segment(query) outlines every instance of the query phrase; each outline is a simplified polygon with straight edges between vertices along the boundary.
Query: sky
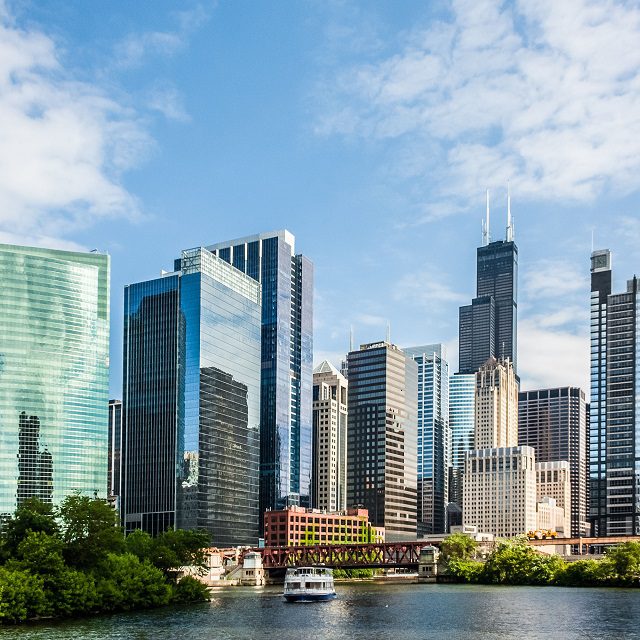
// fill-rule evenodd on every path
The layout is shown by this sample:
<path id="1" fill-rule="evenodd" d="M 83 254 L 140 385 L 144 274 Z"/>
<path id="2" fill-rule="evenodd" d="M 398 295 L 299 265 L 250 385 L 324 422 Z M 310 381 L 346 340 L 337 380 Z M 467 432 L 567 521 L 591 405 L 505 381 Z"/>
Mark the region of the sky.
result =
<path id="1" fill-rule="evenodd" d="M 475 251 L 480 242 L 486 189 L 490 190 L 492 239 L 504 238 L 508 183 L 519 251 L 519 371 L 523 389 L 564 385 L 589 386 L 589 255 L 593 246 L 613 251 L 614 291 L 624 291 L 627 279 L 640 271 L 640 7 L 634 2 L 563 0 L 501 2 L 485 0 L 384 1 L 312 0 L 160 0 L 136 2 L 125 0 L 0 0 L 0 242 L 100 251 L 111 254 L 111 395 L 121 395 L 123 286 L 170 270 L 180 250 L 285 227 L 296 236 L 296 249 L 315 263 L 314 360 L 338 363 L 348 349 L 350 326 L 357 344 L 384 339 L 389 324 L 393 343 L 403 346 L 445 342 L 452 372 L 457 369 L 457 309 L 475 296 Z"/>

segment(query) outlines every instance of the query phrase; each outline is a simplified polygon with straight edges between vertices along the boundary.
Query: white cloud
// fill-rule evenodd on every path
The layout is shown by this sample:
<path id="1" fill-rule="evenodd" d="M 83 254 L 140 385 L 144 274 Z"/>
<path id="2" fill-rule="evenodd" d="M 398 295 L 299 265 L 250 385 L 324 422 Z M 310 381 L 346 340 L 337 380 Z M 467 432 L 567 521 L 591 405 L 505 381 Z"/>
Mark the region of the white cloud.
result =
<path id="1" fill-rule="evenodd" d="M 436 187 L 424 198 L 430 200 L 427 209 L 446 210 L 446 201 L 477 198 L 483 187 L 505 183 L 511 177 L 512 188 L 519 198 L 591 200 L 610 187 L 627 194 L 636 190 L 640 161 L 640 6 L 614 0 L 518 1 L 507 3 L 496 0 L 452 0 L 451 18 L 402 36 L 395 55 L 347 69 L 321 90 L 325 97 L 315 129 L 321 135 L 335 134 L 378 139 L 398 139 L 402 145 L 422 146 L 432 152 L 422 166 L 421 176 L 429 176 Z M 417 167 L 409 163 L 417 176 Z"/>
<path id="2" fill-rule="evenodd" d="M 367 326 L 378 326 L 387 325 L 388 319 L 384 317 L 372 314 L 361 313 L 354 316 L 354 322 L 356 325 L 359 324 Z"/>
<path id="3" fill-rule="evenodd" d="M 528 299 L 537 300 L 544 298 L 564 298 L 568 295 L 583 292 L 586 300 L 589 283 L 588 276 L 584 269 L 580 270 L 575 263 L 564 260 L 558 260 L 544 259 L 532 264 L 524 274 L 524 291 Z"/>
<path id="4" fill-rule="evenodd" d="M 432 310 L 442 303 L 451 303 L 462 304 L 470 302 L 470 297 L 453 290 L 446 281 L 446 276 L 435 269 L 429 269 L 419 272 L 410 272 L 401 277 L 394 289 L 394 300 L 408 302 L 416 306 L 426 307 Z"/>
<path id="5" fill-rule="evenodd" d="M 149 91 L 147 100 L 149 108 L 159 112 L 168 119 L 184 123 L 189 122 L 191 119 L 184 106 L 182 96 L 178 90 L 172 86 L 164 84 L 158 84 Z"/>
<path id="6" fill-rule="evenodd" d="M 96 86 L 76 80 L 62 65 L 55 42 L 43 33 L 22 30 L 12 25 L 9 16 L 0 14 L 0 232 L 39 243 L 38 238 L 54 241 L 72 230 L 101 218 L 118 216 L 133 218 L 140 216 L 139 204 L 120 182 L 122 172 L 139 162 L 149 147 L 150 141 L 135 113 L 120 104 Z"/>
<path id="7" fill-rule="evenodd" d="M 521 377 L 521 389 L 526 390 L 558 386 L 580 386 L 588 395 L 589 391 L 589 337 L 586 331 L 574 332 L 557 328 L 548 328 L 539 323 L 537 318 L 523 320 L 519 321 L 518 351 L 519 373 Z"/>

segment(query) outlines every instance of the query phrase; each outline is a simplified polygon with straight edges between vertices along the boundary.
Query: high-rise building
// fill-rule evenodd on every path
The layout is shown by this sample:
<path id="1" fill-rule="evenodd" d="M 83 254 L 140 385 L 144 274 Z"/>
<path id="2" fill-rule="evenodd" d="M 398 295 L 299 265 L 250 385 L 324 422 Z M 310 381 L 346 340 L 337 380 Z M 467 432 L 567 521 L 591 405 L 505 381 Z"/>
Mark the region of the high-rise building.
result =
<path id="1" fill-rule="evenodd" d="M 0 304 L 0 432 L 2 436 L 0 459 L 0 515 L 11 514 L 26 498 L 37 497 L 48 503 L 58 504 L 67 496 L 77 491 L 85 495 L 107 497 L 108 387 L 109 365 L 109 255 L 63 251 L 0 244 L 0 281 L 2 285 Z"/>
<path id="2" fill-rule="evenodd" d="M 120 495 L 121 465 L 122 423 L 122 402 L 119 400 L 109 400 L 108 443 L 108 479 L 107 496 L 110 498 L 118 499 Z"/>
<path id="3" fill-rule="evenodd" d="M 418 534 L 446 533 L 446 506 L 448 499 L 448 479 L 450 461 L 449 400 L 449 367 L 444 346 L 440 343 L 402 349 L 404 353 L 415 361 L 418 366 L 418 390 L 417 488 L 418 495 L 417 510 Z"/>
<path id="4" fill-rule="evenodd" d="M 563 510 L 561 523 L 556 517 L 551 526 L 544 526 L 539 520 L 537 528 L 553 528 L 564 537 L 574 537 L 571 531 L 572 525 L 572 495 L 571 470 L 569 461 L 547 461 L 537 462 L 535 468 L 536 472 L 537 504 L 544 503 L 545 497 L 555 500 L 555 506 Z M 538 512 L 542 511 L 539 506 Z"/>
<path id="5" fill-rule="evenodd" d="M 475 417 L 474 448 L 481 449 L 499 447 L 512 447 L 518 445 L 518 385 L 512 365 L 510 361 L 499 361 L 493 358 L 483 365 L 476 374 Z"/>
<path id="6" fill-rule="evenodd" d="M 210 532 L 214 545 L 257 544 L 259 520 L 260 357 L 261 303 L 260 284 L 202 247 L 181 252 L 178 271 L 165 273 L 158 279 L 126 286 L 125 296 L 121 515 L 127 531 L 139 528 L 154 534 L 170 528 L 204 529 Z"/>
<path id="7" fill-rule="evenodd" d="M 571 535 L 575 537 L 584 536 L 588 533 L 587 511 L 588 507 L 587 460 L 588 448 L 588 408 L 584 391 L 576 387 L 558 388 L 519 392 L 518 424 L 518 444 L 532 446 L 536 452 L 536 458 L 539 464 L 549 463 L 556 464 L 556 461 L 566 461 L 570 469 L 571 502 L 570 507 L 558 499 L 558 505 L 571 514 Z"/>
<path id="8" fill-rule="evenodd" d="M 332 365 L 327 361 L 323 361 L 313 372 L 313 474 L 313 507 L 329 511 L 339 511 L 347 509 L 347 461 L 346 457 L 347 445 L 347 402 L 348 384 L 346 378 Z"/>
<path id="9" fill-rule="evenodd" d="M 350 352 L 347 356 L 349 378 L 347 467 L 348 479 L 347 499 L 349 507 L 367 508 L 372 525 L 385 528 L 386 541 L 416 539 L 417 528 L 417 364 L 397 347 L 386 341 L 362 345 L 359 350 Z"/>
<path id="10" fill-rule="evenodd" d="M 490 533 L 497 537 L 511 537 L 524 534 L 536 528 L 536 484 L 535 453 L 532 447 L 520 447 L 490 448 L 470 451 L 465 454 L 465 469 L 463 485 L 463 526 L 477 526 L 478 531 Z"/>
<path id="11" fill-rule="evenodd" d="M 260 502 L 261 518 L 265 509 L 281 509 L 290 505 L 310 506 L 312 454 L 313 289 L 313 265 L 305 256 L 295 253 L 295 237 L 287 231 L 278 231 L 238 239 L 209 246 L 208 250 L 260 283 L 262 287 L 262 347 L 260 469 Z"/>
<path id="12" fill-rule="evenodd" d="M 462 491 L 464 468 L 464 455 L 466 451 L 474 449 L 476 379 L 475 374 L 456 374 L 449 377 L 449 424 L 451 436 L 451 463 L 449 477 L 449 494 L 450 512 L 456 511 L 457 514 L 462 508 Z M 452 520 L 450 524 L 460 525 L 462 521 Z"/>
<path id="13" fill-rule="evenodd" d="M 471 304 L 460 308 L 459 317 L 459 373 L 474 373 L 491 357 L 510 360 L 517 376 L 517 296 L 518 250 L 514 241 L 509 198 L 506 240 L 490 241 L 489 232 L 489 209 L 487 200 L 487 218 L 483 245 L 477 249 L 477 272 L 476 297 Z"/>
<path id="14" fill-rule="evenodd" d="M 593 534 L 600 535 L 640 535 L 640 412 L 637 401 L 640 390 L 640 355 L 638 346 L 640 333 L 640 307 L 639 280 L 635 277 L 628 281 L 626 293 L 611 294 L 611 256 L 609 251 L 595 251 L 591 258 L 592 295 L 591 300 L 591 382 L 592 391 L 590 435 L 590 516 Z"/>
<path id="15" fill-rule="evenodd" d="M 606 535 L 607 496 L 606 475 L 607 468 L 606 453 L 606 401 L 607 385 L 606 381 L 607 363 L 607 306 L 608 298 L 612 291 L 611 251 L 601 250 L 591 253 L 591 293 L 590 308 L 591 342 L 590 380 L 591 388 L 589 437 L 589 518 L 593 535 Z"/>

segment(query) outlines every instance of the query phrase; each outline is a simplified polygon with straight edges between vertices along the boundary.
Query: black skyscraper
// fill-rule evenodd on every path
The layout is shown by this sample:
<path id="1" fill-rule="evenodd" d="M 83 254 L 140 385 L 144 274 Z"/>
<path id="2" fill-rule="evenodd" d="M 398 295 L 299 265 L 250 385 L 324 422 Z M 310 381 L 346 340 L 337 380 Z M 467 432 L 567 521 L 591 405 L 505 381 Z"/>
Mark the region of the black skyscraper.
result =
<path id="1" fill-rule="evenodd" d="M 474 373 L 491 357 L 511 360 L 515 372 L 517 373 L 517 290 L 518 250 L 513 238 L 513 231 L 509 206 L 506 239 L 489 243 L 489 227 L 488 212 L 485 234 L 485 244 L 477 249 L 477 285 L 476 296 L 471 305 L 460 307 L 459 320 L 459 373 Z"/>

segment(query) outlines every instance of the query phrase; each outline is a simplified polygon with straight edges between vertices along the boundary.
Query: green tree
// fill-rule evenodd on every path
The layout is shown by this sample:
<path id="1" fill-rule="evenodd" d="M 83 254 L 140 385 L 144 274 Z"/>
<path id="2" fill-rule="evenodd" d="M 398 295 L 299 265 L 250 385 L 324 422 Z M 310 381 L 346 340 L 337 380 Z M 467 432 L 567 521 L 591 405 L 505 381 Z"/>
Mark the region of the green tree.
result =
<path id="1" fill-rule="evenodd" d="M 127 535 L 125 539 L 125 546 L 126 552 L 133 554 L 141 560 L 151 560 L 154 554 L 155 542 L 151 535 L 139 529 L 137 529 Z"/>
<path id="2" fill-rule="evenodd" d="M 124 551 L 124 538 L 118 525 L 116 513 L 106 500 L 74 494 L 65 498 L 60 507 L 59 512 L 62 528 L 62 539 L 65 544 L 64 555 L 66 562 L 71 566 L 84 569 L 89 569 L 95 566 L 105 554 Z"/>
<path id="3" fill-rule="evenodd" d="M 597 586 L 605 583 L 607 576 L 607 567 L 603 562 L 592 559 L 585 559 L 567 563 L 563 571 L 556 576 L 556 584 L 563 586 L 574 586 L 578 587 L 591 586 Z"/>
<path id="4" fill-rule="evenodd" d="M 455 533 L 445 537 L 440 546 L 441 558 L 445 563 L 453 559 L 467 560 L 475 557 L 478 544 L 473 538 L 462 533 Z"/>
<path id="5" fill-rule="evenodd" d="M 34 497 L 26 500 L 17 507 L 13 517 L 8 520 L 2 529 L 2 546 L 5 558 L 15 557 L 19 545 L 26 537 L 29 532 L 43 532 L 52 536 L 59 534 L 53 506 Z"/>
<path id="6" fill-rule="evenodd" d="M 448 560 L 447 567 L 447 574 L 456 578 L 458 582 L 469 583 L 475 583 L 480 582 L 484 566 L 483 563 L 475 560 L 456 557 L 453 557 Z"/>
<path id="7" fill-rule="evenodd" d="M 42 577 L 31 575 L 28 571 L 14 570 L 0 567 L 0 623 L 7 623 L 23 622 L 46 614 L 46 601 Z"/>
<path id="8" fill-rule="evenodd" d="M 181 603 L 204 602 L 210 600 L 208 587 L 200 581 L 191 576 L 185 576 L 178 581 L 173 590 L 173 601 Z"/>
<path id="9" fill-rule="evenodd" d="M 607 549 L 606 556 L 604 562 L 606 567 L 611 569 L 614 580 L 621 584 L 629 584 L 640 583 L 640 543 L 636 542 L 625 542 L 614 547 Z"/>
<path id="10" fill-rule="evenodd" d="M 156 537 L 153 541 L 152 551 L 149 558 L 153 565 L 167 574 L 181 567 L 187 566 L 196 567 L 199 571 L 204 572 L 207 566 L 206 550 L 210 545 L 210 535 L 203 531 L 177 530 L 169 530 Z"/>

